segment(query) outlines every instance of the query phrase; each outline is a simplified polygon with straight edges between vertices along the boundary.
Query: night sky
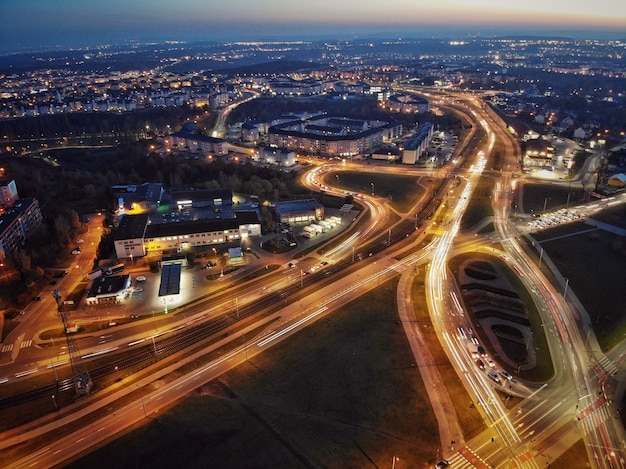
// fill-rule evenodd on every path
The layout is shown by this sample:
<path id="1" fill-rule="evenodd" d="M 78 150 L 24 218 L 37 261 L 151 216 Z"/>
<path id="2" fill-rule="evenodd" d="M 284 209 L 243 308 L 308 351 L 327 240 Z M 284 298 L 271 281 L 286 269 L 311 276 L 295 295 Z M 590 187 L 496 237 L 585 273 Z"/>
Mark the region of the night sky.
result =
<path id="1" fill-rule="evenodd" d="M 0 0 L 0 52 L 11 52 L 29 48 L 74 47 L 131 41 L 198 40 L 223 41 L 248 40 L 295 39 L 370 37 L 388 35 L 410 37 L 519 34 L 576 36 L 574 35 L 626 37 L 626 3 L 613 0 L 596 0 L 592 2 L 529 0 L 522 2 L 510 2 L 487 0 L 428 0 L 391 0 L 376 2 L 366 2 L 362 0 L 319 0 L 315 1 L 289 0 L 175 0 Z"/>

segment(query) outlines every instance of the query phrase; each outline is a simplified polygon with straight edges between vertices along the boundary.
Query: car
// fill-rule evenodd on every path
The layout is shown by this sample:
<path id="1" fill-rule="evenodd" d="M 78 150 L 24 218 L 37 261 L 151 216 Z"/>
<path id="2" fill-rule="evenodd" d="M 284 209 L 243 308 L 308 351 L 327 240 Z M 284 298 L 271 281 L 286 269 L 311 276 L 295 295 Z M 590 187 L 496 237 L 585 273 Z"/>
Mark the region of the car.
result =
<path id="1" fill-rule="evenodd" d="M 137 287 L 133 289 L 135 290 L 133 291 L 138 292 L 143 292 L 143 288 L 139 287 Z"/>
<path id="2" fill-rule="evenodd" d="M 37 296 L 32 300 L 35 301 L 41 301 L 42 299 L 42 297 L 41 296 Z"/>
<path id="3" fill-rule="evenodd" d="M 493 368 L 494 366 L 495 368 L 496 364 L 490 357 L 486 357 L 485 360 L 487 362 L 488 366 Z"/>
<path id="4" fill-rule="evenodd" d="M 499 370 L 500 375 L 501 375 L 509 381 L 513 379 L 513 376 L 506 370 L 503 369 Z"/>
<path id="5" fill-rule="evenodd" d="M 287 264 L 288 268 L 295 268 L 295 264 L 292 262 L 291 262 Z"/>
<path id="6" fill-rule="evenodd" d="M 328 262 L 327 261 L 323 261 L 322 260 L 321 265 L 324 266 L 328 265 Z"/>
<path id="7" fill-rule="evenodd" d="M 81 249 L 77 247 L 77 248 L 74 249 L 70 252 L 74 255 L 78 255 L 81 251 Z"/>
<path id="8" fill-rule="evenodd" d="M 53 280 L 49 282 L 49 285 L 55 285 L 57 284 L 57 280 Z"/>
<path id="9" fill-rule="evenodd" d="M 146 281 L 146 277 L 142 275 L 140 277 L 139 275 L 136 279 L 137 282 L 142 282 Z"/>
<path id="10" fill-rule="evenodd" d="M 501 381 L 497 373 L 493 370 L 489 369 L 487 372 L 488 377 L 497 383 L 501 383 Z"/>
<path id="11" fill-rule="evenodd" d="M 477 359 L 475 363 L 481 370 L 483 370 L 485 369 L 485 365 L 483 361 L 481 359 Z"/>
<path id="12" fill-rule="evenodd" d="M 443 469 L 447 468 L 450 466 L 450 462 L 448 461 L 449 460 L 443 459 L 436 464 L 436 468 Z"/>
<path id="13" fill-rule="evenodd" d="M 79 245 L 80 244 L 84 243 L 84 240 L 83 239 L 79 239 L 76 241 Z"/>
<path id="14" fill-rule="evenodd" d="M 480 357 L 487 357 L 487 353 L 485 349 L 480 344 L 477 349 L 478 349 L 478 353 L 482 356 Z"/>

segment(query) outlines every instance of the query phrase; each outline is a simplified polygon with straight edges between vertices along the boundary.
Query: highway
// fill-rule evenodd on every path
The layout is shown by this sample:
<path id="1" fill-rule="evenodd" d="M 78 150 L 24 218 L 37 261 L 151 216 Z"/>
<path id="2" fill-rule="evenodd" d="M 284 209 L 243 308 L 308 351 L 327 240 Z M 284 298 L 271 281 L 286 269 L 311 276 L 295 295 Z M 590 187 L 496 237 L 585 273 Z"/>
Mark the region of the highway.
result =
<path id="1" fill-rule="evenodd" d="M 518 150 L 497 117 L 477 99 L 450 92 L 440 97 L 446 106 L 458 108 L 485 132 L 487 139 L 477 148 L 461 147 L 467 158 L 466 164 L 451 165 L 437 195 L 453 193 L 438 210 L 446 225 L 440 226 L 425 225 L 426 230 L 415 230 L 418 214 L 437 198 L 432 192 L 404 214 L 392 213 L 386 199 L 363 193 L 354 196 L 365 207 L 370 218 L 342 242 L 317 258 L 313 254 L 293 269 L 288 268 L 236 288 L 228 297 L 208 300 L 189 307 L 185 316 L 138 323 L 123 329 L 107 331 L 105 343 L 94 343 L 100 336 L 80 346 L 85 355 L 104 350 L 152 343 L 157 352 L 157 337 L 227 315 L 234 325 L 246 308 L 271 295 L 286 299 L 299 290 L 298 298 L 261 320 L 266 329 L 254 337 L 245 336 L 254 328 L 250 326 L 214 345 L 231 344 L 232 351 L 184 376 L 166 388 L 140 393 L 147 380 L 118 392 L 137 392 L 137 400 L 94 422 L 88 428 L 66 436 L 12 463 L 9 467 L 53 466 L 83 451 L 184 397 L 192 390 L 249 359 L 394 276 L 402 276 L 398 300 L 403 323 L 410 323 L 407 296 L 413 267 L 427 268 L 426 284 L 427 300 L 432 320 L 443 347 L 487 423 L 487 430 L 466 442 L 458 425 L 450 415 L 450 400 L 443 386 L 427 386 L 431 402 L 440 421 L 442 455 L 454 462 L 454 467 L 544 467 L 582 436 L 587 446 L 593 467 L 624 467 L 624 430 L 613 416 L 602 386 L 626 356 L 626 350 L 606 358 L 588 345 L 595 340 L 588 318 L 562 286 L 553 286 L 519 242 L 522 235 L 509 217 L 514 183 L 510 168 L 515 168 Z M 452 255 L 474 251 L 488 252 L 504 260 L 520 277 L 540 311 L 556 375 L 548 383 L 526 383 L 516 379 L 509 383 L 491 381 L 475 364 L 466 346 L 474 327 L 459 302 L 460 292 L 446 265 Z M 459 227 L 477 181 L 484 175 L 498 179 L 492 200 L 499 247 L 493 247 L 493 238 L 458 235 Z M 385 166 L 369 167 L 331 162 L 312 168 L 301 176 L 304 186 L 344 197 L 346 191 L 332 187 L 333 181 L 327 174 L 348 170 L 401 172 L 430 177 L 441 171 Z M 45 367 L 51 360 L 64 361 L 63 349 L 54 348 L 55 357 L 50 358 L 50 350 L 21 349 L 24 331 L 12 339 L 20 351 L 13 370 L 16 374 Z M 33 332 L 41 323 L 27 318 L 37 313 L 58 326 L 52 295 L 27 310 L 24 327 Z M 47 432 L 45 427 L 12 430 L 3 435 L 0 449 Z M 499 173 L 484 171 L 497 139 L 505 144 L 507 160 Z M 417 362 L 429 360 L 418 330 L 407 325 L 405 329 Z M 77 255 L 76 275 L 62 280 L 64 290 L 89 270 L 89 261 Z M 504 391 L 526 399 L 513 409 L 506 409 L 497 391 Z M 321 281 L 341 267 L 346 273 L 327 283 Z M 85 413 L 105 405 L 107 401 L 92 399 Z M 441 383 L 436 374 L 429 370 L 424 382 Z M 429 245 L 421 243 L 425 231 L 436 235 Z M 64 419 L 79 419 L 82 413 L 67 410 Z M 301 275 L 313 266 L 319 266 L 315 275 Z M 306 288 L 319 282 L 322 288 Z M 320 259 L 331 260 L 321 267 Z"/>

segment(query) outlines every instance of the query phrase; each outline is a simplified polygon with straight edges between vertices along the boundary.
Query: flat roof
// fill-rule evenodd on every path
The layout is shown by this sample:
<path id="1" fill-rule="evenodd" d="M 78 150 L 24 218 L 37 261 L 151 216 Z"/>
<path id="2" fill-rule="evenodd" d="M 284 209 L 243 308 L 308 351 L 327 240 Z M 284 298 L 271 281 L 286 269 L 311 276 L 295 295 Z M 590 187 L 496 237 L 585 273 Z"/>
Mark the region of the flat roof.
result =
<path id="1" fill-rule="evenodd" d="M 324 206 L 315 199 L 306 199 L 304 200 L 299 200 L 280 202 L 276 204 L 276 208 L 279 213 L 283 214 L 288 213 L 292 213 L 308 211 L 312 211 L 318 208 L 322 208 Z"/>
<path id="2" fill-rule="evenodd" d="M 108 276 L 104 276 L 94 279 L 87 293 L 88 298 L 105 295 L 106 296 L 114 296 L 126 288 L 129 277 L 127 273 L 126 275 Z"/>
<path id="3" fill-rule="evenodd" d="M 158 296 L 160 297 L 179 294 L 180 292 L 180 283 L 182 268 L 181 264 L 175 263 L 177 264 L 167 264 L 162 266 L 160 285 Z"/>

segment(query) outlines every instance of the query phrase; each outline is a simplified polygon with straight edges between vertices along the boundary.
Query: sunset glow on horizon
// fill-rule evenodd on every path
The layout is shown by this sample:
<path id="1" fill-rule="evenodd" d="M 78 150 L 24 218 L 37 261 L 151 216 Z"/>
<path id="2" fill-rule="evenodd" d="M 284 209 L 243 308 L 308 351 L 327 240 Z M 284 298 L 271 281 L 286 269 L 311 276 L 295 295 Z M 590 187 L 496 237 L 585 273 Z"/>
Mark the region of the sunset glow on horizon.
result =
<path id="1" fill-rule="evenodd" d="M 232 0 L 213 5 L 203 0 L 180 0 L 176 2 L 161 0 L 137 0 L 130 2 L 119 0 L 103 2 L 88 0 L 25 0 L 14 2 L 0 0 L 0 15 L 5 19 L 0 34 L 0 46 L 39 44 L 70 45 L 76 42 L 91 43 L 108 40 L 161 40 L 165 39 L 196 40 L 233 40 L 239 37 L 296 37 L 316 34 L 337 37 L 353 33 L 364 36 L 368 34 L 401 33 L 407 36 L 436 35 L 438 29 L 467 34 L 480 33 L 487 29 L 499 30 L 499 34 L 550 33 L 556 34 L 560 31 L 609 31 L 626 37 L 626 2 L 615 3 L 611 0 L 601 0 L 594 2 L 575 2 L 559 0 L 550 2 L 534 0 L 516 4 L 490 0 L 470 2 L 455 0 L 442 0 L 438 2 L 424 2 L 405 0 L 371 3 L 353 0 L 339 2 L 328 0 L 313 2 L 278 0 L 255 2 L 248 0 Z"/>

